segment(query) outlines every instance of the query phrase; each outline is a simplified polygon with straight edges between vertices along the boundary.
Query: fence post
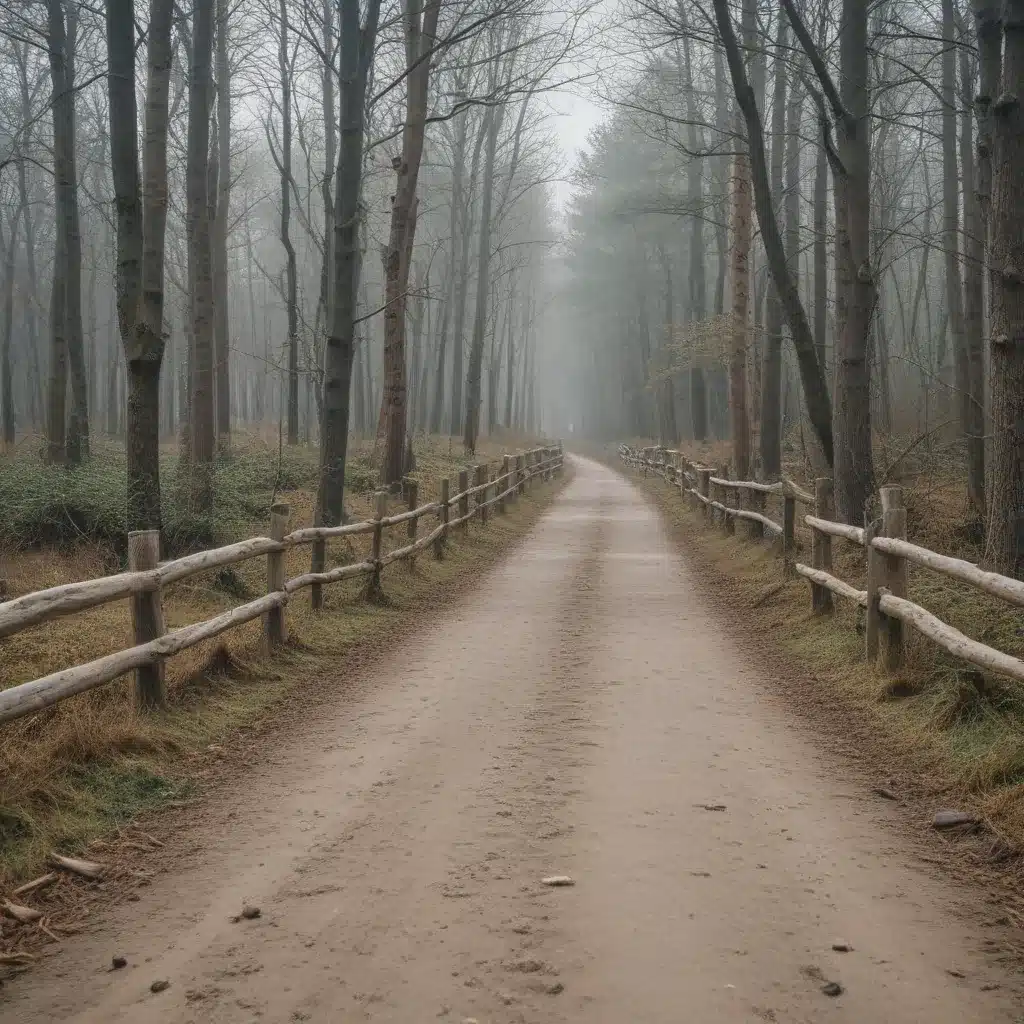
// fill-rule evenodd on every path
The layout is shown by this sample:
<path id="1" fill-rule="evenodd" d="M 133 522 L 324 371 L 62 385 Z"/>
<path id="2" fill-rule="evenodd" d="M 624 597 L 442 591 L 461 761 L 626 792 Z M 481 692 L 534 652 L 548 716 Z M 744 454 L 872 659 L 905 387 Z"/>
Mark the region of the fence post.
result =
<path id="1" fill-rule="evenodd" d="M 881 488 L 882 518 L 882 528 L 884 536 L 906 540 L 907 516 L 903 501 L 902 486 L 892 485 Z M 886 669 L 897 670 L 902 666 L 904 649 L 903 634 L 903 622 L 893 617 L 885 616 L 882 622 L 882 639 Z M 907 591 L 907 569 L 905 559 L 899 556 L 884 555 L 884 585 L 893 596 L 905 598 Z"/>
<path id="2" fill-rule="evenodd" d="M 320 573 L 325 571 L 326 565 L 326 540 L 322 537 L 314 540 L 312 545 L 311 560 L 311 572 Z M 314 611 L 322 611 L 323 603 L 323 589 L 321 583 L 313 583 L 311 587 L 311 604 Z"/>
<path id="3" fill-rule="evenodd" d="M 265 616 L 265 638 L 268 649 L 272 649 L 284 643 L 287 639 L 287 630 L 283 604 L 268 610 Z M 269 552 L 267 556 L 267 586 L 268 594 L 283 591 L 285 583 L 285 550 L 282 546 L 282 550 Z M 272 540 L 282 541 L 287 532 L 290 510 L 289 505 L 285 503 L 276 503 L 271 506 L 269 535 Z"/>
<path id="4" fill-rule="evenodd" d="M 746 506 L 748 510 L 761 514 L 765 513 L 766 508 L 765 493 L 755 490 L 748 490 L 746 494 Z M 752 540 L 764 540 L 764 525 L 760 522 L 748 520 L 748 538 Z"/>
<path id="5" fill-rule="evenodd" d="M 510 467 L 511 459 L 509 455 L 503 456 L 500 482 L 496 486 L 496 493 L 500 496 L 497 501 L 497 510 L 499 514 L 506 514 L 506 502 L 505 491 L 509 489 L 510 483 Z"/>
<path id="6" fill-rule="evenodd" d="M 464 533 L 468 530 L 469 498 L 465 493 L 469 487 L 469 473 L 467 468 L 459 471 L 458 480 L 458 488 L 461 496 L 459 500 L 459 516 L 461 520 L 461 528 Z"/>
<path id="7" fill-rule="evenodd" d="M 879 606 L 879 589 L 882 585 L 885 571 L 884 558 L 881 552 L 872 547 L 872 541 L 876 533 L 876 525 L 869 521 L 865 527 L 865 544 L 867 555 L 867 602 L 865 622 L 865 652 L 868 662 L 874 662 L 878 655 L 881 618 Z"/>
<path id="8" fill-rule="evenodd" d="M 787 481 L 783 481 L 782 487 L 783 509 L 783 536 L 782 540 L 783 550 L 784 572 L 789 573 L 793 571 L 792 567 L 795 560 L 795 533 L 796 501 L 792 486 Z"/>
<path id="9" fill-rule="evenodd" d="M 523 494 L 525 489 L 524 455 L 518 452 L 515 458 L 516 476 L 516 495 L 517 497 Z"/>
<path id="10" fill-rule="evenodd" d="M 409 511 L 415 510 L 418 506 L 418 480 L 409 477 L 406 482 L 407 506 Z M 407 521 L 407 536 L 411 544 L 416 541 L 419 518 L 415 517 Z M 409 570 L 413 571 L 415 567 L 416 553 L 409 555 Z"/>
<path id="11" fill-rule="evenodd" d="M 367 588 L 367 597 L 372 600 L 377 600 L 382 596 L 381 575 L 382 568 L 381 561 L 383 546 L 383 526 L 381 522 L 387 515 L 388 496 L 386 491 L 377 491 L 374 495 L 374 525 L 371 544 L 371 560 L 374 566 Z"/>
<path id="12" fill-rule="evenodd" d="M 489 467 L 485 464 L 479 464 L 476 468 L 476 486 L 482 486 L 482 490 L 477 493 L 476 498 L 475 507 L 482 526 L 487 524 L 488 517 L 488 510 L 485 504 L 489 487 L 486 486 L 489 476 Z"/>
<path id="13" fill-rule="evenodd" d="M 697 470 L 697 485 L 699 493 L 704 497 L 710 499 L 710 483 L 711 469 L 701 469 Z M 706 502 L 700 502 L 703 515 L 705 519 L 714 517 L 710 515 L 711 511 Z"/>
<path id="14" fill-rule="evenodd" d="M 828 571 L 832 570 L 831 536 L 812 529 L 812 564 L 814 568 Z M 815 483 L 815 517 L 827 520 L 831 519 L 833 487 L 831 478 L 816 478 Z M 830 613 L 835 609 L 832 594 L 828 589 L 817 584 L 812 584 L 812 610 L 820 615 Z"/>
<path id="15" fill-rule="evenodd" d="M 443 559 L 448 537 L 450 512 L 449 504 L 450 496 L 450 478 L 443 478 L 440 483 L 440 496 L 439 496 L 441 532 L 435 540 L 433 545 L 435 559 L 439 560 Z"/>
<path id="16" fill-rule="evenodd" d="M 153 590 L 134 594 L 131 600 L 131 609 L 135 645 L 145 644 L 164 634 L 165 629 L 160 586 Z M 163 710 L 166 706 L 166 686 L 163 659 L 159 657 L 154 663 L 139 667 L 136 671 L 135 685 L 136 703 L 142 710 Z M 131 531 L 128 535 L 128 557 L 129 569 L 133 571 L 145 571 L 157 569 L 159 561 L 160 530 L 155 530 Z"/>
<path id="17" fill-rule="evenodd" d="M 735 535 L 735 518 L 728 513 L 723 511 L 722 514 L 722 523 L 723 529 L 726 535 Z M 729 507 L 729 488 L 719 484 L 720 502 L 724 509 Z M 724 480 L 729 479 L 729 469 L 727 465 L 723 465 L 720 469 L 720 478 Z M 738 502 L 742 507 L 742 502 Z"/>

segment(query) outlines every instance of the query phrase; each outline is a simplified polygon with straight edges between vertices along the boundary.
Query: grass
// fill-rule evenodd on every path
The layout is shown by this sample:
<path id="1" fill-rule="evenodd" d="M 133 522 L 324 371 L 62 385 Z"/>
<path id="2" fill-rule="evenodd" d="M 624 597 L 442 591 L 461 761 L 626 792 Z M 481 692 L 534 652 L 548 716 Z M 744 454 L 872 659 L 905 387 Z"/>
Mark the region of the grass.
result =
<path id="1" fill-rule="evenodd" d="M 167 667 L 170 708 L 165 715 L 139 715 L 133 705 L 130 679 L 125 678 L 0 728 L 0 889 L 37 871 L 51 848 L 72 852 L 145 811 L 201 790 L 216 754 L 207 749 L 273 718 L 274 709 L 305 681 L 321 677 L 361 645 L 383 642 L 411 617 L 435 607 L 441 597 L 466 586 L 534 521 L 558 486 L 538 484 L 507 516 L 492 515 L 487 529 L 454 534 L 445 560 L 437 563 L 429 550 L 421 554 L 413 571 L 403 562 L 384 569 L 385 606 L 362 601 L 363 580 L 348 581 L 324 588 L 325 612 L 314 616 L 306 591 L 288 606 L 289 644 L 271 660 L 262 655 L 262 623 L 255 621 L 169 660 Z M 0 685 L 13 685 L 108 653 L 131 644 L 130 615 L 125 601 L 24 630 L 0 643 Z M 276 463 L 276 451 L 255 441 L 243 445 L 218 474 L 216 536 L 220 543 L 266 531 L 266 513 L 275 489 L 261 474 Z M 74 542 L 65 534 L 57 547 L 25 546 L 8 552 L 3 561 L 9 596 L 103 573 L 119 560 L 116 552 L 102 542 Z M 168 629 L 202 620 L 266 590 L 266 559 L 257 559 L 225 573 L 210 573 L 167 588 L 163 598 Z M 421 503 L 438 493 L 441 476 L 454 476 L 465 463 L 457 444 L 432 437 L 416 444 Z M 293 452 L 277 489 L 278 499 L 290 502 L 294 527 L 312 522 L 314 465 L 309 453 Z M 353 518 L 367 518 L 376 481 L 371 448 L 360 444 L 354 453 L 347 504 Z M 85 501 L 83 481 L 65 481 L 61 494 L 77 509 L 104 507 L 110 496 Z M 328 547 L 328 566 L 361 558 L 370 538 Z M 484 444 L 477 456 L 481 462 L 530 443 L 516 438 Z M 289 550 L 286 572 L 290 577 L 308 569 L 309 547 Z M 386 548 L 405 544 L 404 526 L 385 536 Z M 3 473 L 25 474 L 24 465 L 0 468 L 0 489 L 10 486 Z M 118 454 L 112 450 L 96 457 L 114 463 Z M 53 499 L 36 507 L 57 508 Z"/>
<path id="2" fill-rule="evenodd" d="M 733 538 L 706 523 L 701 513 L 682 501 L 677 490 L 652 475 L 645 480 L 634 475 L 659 505 L 668 526 L 700 570 L 710 599 L 725 603 L 734 617 L 742 617 L 744 635 L 813 681 L 812 689 L 801 690 L 800 700 L 827 730 L 856 736 L 859 745 L 872 752 L 877 769 L 890 771 L 934 805 L 969 807 L 983 815 L 997 834 L 1016 850 L 1024 847 L 1024 689 L 1011 680 L 982 673 L 950 656 L 908 626 L 906 666 L 895 676 L 867 662 L 864 653 L 863 612 L 837 597 L 833 616 L 819 617 L 811 615 L 808 582 L 798 577 L 782 579 L 780 558 L 765 546 L 746 540 L 740 524 Z M 909 566 L 909 598 L 973 638 L 1018 657 L 1024 657 L 1024 616 L 1007 604 L 920 567 Z M 908 512 L 908 539 L 934 550 L 975 561 L 981 557 L 975 541 L 962 529 L 964 502 L 958 482 L 931 472 L 906 474 L 902 480 Z M 864 550 L 833 539 L 834 575 L 862 589 L 866 586 Z M 810 562 L 810 533 L 798 532 L 799 560 Z M 781 521 L 781 512 L 769 500 L 768 514 Z M 724 452 L 701 453 L 718 463 Z M 607 448 L 602 457 L 614 463 L 614 449 Z"/>

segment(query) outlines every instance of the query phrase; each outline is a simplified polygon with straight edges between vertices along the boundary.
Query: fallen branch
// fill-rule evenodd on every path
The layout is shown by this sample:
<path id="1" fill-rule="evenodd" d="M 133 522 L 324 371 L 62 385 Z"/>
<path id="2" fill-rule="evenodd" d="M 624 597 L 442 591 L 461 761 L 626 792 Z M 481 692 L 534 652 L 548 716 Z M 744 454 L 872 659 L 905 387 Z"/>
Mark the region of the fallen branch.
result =
<path id="1" fill-rule="evenodd" d="M 51 853 L 48 858 L 51 864 L 77 875 L 92 880 L 101 878 L 105 871 L 105 866 L 99 863 L 72 858 L 55 853 Z"/>
<path id="2" fill-rule="evenodd" d="M 58 879 L 58 875 L 52 871 L 48 873 L 20 886 L 12 892 L 12 896 L 19 896 L 32 892 L 49 885 Z"/>
<path id="3" fill-rule="evenodd" d="M 13 903 L 9 900 L 3 900 L 0 904 L 0 908 L 6 915 L 22 924 L 27 924 L 34 923 L 42 919 L 43 915 L 40 911 L 21 905 Z"/>

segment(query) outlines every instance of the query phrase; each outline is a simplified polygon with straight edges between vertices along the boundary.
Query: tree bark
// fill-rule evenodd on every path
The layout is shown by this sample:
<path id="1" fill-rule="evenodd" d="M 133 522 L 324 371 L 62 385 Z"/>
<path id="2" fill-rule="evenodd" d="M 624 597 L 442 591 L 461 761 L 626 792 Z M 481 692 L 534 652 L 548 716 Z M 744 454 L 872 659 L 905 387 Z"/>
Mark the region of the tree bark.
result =
<path id="1" fill-rule="evenodd" d="M 444 306 L 439 335 L 437 358 L 437 370 L 430 419 L 430 431 L 435 434 L 440 434 L 444 420 L 444 404 L 446 353 L 449 327 L 455 302 L 458 265 L 459 214 L 463 201 L 468 110 L 464 110 L 456 119 L 452 156 L 452 183 L 449 198 L 449 239 Z M 462 341 L 460 336 L 458 343 L 461 348 Z"/>
<path id="2" fill-rule="evenodd" d="M 384 484 L 400 481 L 404 471 L 407 410 L 405 315 L 415 218 L 416 193 L 425 134 L 430 65 L 429 54 L 434 45 L 441 0 L 404 0 L 403 9 L 406 55 L 406 114 L 402 138 L 402 154 L 396 160 L 397 184 L 392 206 L 388 246 L 385 261 L 385 300 L 384 401 L 386 438 L 381 478 Z"/>
<path id="3" fill-rule="evenodd" d="M 231 168 L 231 70 L 228 54 L 229 0 L 216 0 L 217 159 L 218 167 L 215 215 L 213 224 L 212 253 L 214 307 L 214 328 L 217 436 L 218 449 L 226 454 L 230 449 L 231 436 L 230 332 L 228 273 L 228 240 L 230 217 Z"/>
<path id="4" fill-rule="evenodd" d="M 463 442 L 467 453 L 475 453 L 478 435 L 481 398 L 481 380 L 484 340 L 490 284 L 490 236 L 497 142 L 504 108 L 487 108 L 481 131 L 485 134 L 486 142 L 478 242 L 476 298 L 473 328 L 466 378 L 466 406 L 463 427 Z"/>
<path id="5" fill-rule="evenodd" d="M 972 422 L 970 369 L 965 334 L 962 281 L 960 271 L 959 169 L 957 156 L 956 69 L 956 43 L 953 0 L 942 0 L 942 26 L 943 48 L 941 74 L 942 118 L 943 214 L 943 238 L 946 302 L 952 342 L 959 425 L 959 432 L 966 438 L 970 432 Z"/>
<path id="6" fill-rule="evenodd" d="M 11 345 L 13 329 L 13 310 L 15 261 L 20 220 L 25 207 L 20 204 L 10 222 L 10 232 L 5 251 L 3 304 L 2 365 L 0 369 L 0 398 L 3 407 L 2 436 L 4 447 L 8 448 L 15 443 L 15 418 L 13 392 L 11 353 Z"/>
<path id="7" fill-rule="evenodd" d="M 340 525 L 344 515 L 344 488 L 350 415 L 352 375 L 356 348 L 356 315 L 361 259 L 360 234 L 360 206 L 365 126 L 365 104 L 367 80 L 375 44 L 380 8 L 379 0 L 370 0 L 364 24 L 360 26 L 360 0 L 339 0 L 339 76 L 340 130 L 334 204 L 333 279 L 328 312 L 329 325 L 325 350 L 321 435 L 320 472 L 317 509 L 320 525 Z"/>
<path id="8" fill-rule="evenodd" d="M 193 505 L 201 512 L 212 509 L 212 467 L 215 447 L 214 430 L 214 356 L 212 264 L 208 185 L 213 41 L 213 0 L 195 0 L 193 7 L 192 49 L 189 82 L 189 107 L 186 174 L 189 265 L 189 283 L 191 292 L 192 348 L 190 398 L 190 438 Z"/>
<path id="9" fill-rule="evenodd" d="M 85 360 L 82 320 L 82 255 L 76 150 L 77 142 L 75 74 L 78 32 L 78 8 L 75 0 L 65 0 L 67 29 L 65 61 L 64 94 L 61 98 L 65 178 L 57 184 L 64 194 L 61 213 L 64 221 L 66 270 L 64 284 L 65 332 L 71 395 L 71 411 L 67 426 L 67 461 L 74 466 L 89 456 L 88 378 Z"/>
<path id="10" fill-rule="evenodd" d="M 760 448 L 761 470 L 766 480 L 777 480 L 781 472 L 782 411 L 781 406 L 783 312 L 778 292 L 769 281 L 762 359 L 760 434 Z M 770 185 L 773 205 L 777 211 L 783 203 L 783 178 L 785 159 L 786 101 L 787 85 L 785 62 L 788 57 L 788 23 L 780 11 L 775 48 L 771 140 Z"/>
<path id="11" fill-rule="evenodd" d="M 128 371 L 127 432 L 128 530 L 161 529 L 161 511 L 159 466 L 159 381 L 164 348 L 163 323 L 163 270 L 167 196 L 167 169 L 166 156 L 173 0 L 152 0 L 150 6 L 142 184 L 140 189 L 135 82 L 135 44 L 132 0 L 107 0 L 108 93 L 111 129 L 111 162 L 117 210 L 117 314 Z"/>
<path id="12" fill-rule="evenodd" d="M 978 104 L 990 108 L 993 128 L 990 281 L 991 313 L 990 369 L 993 434 L 991 482 L 988 516 L 987 558 L 999 571 L 1019 577 L 1024 573 L 1024 231 L 1024 71 L 1024 0 L 1006 0 L 1003 12 L 1003 61 L 1000 75 L 994 75 L 991 20 L 995 12 L 982 0 L 975 2 L 982 67 Z M 986 89 L 996 83 L 998 93 Z"/>
<path id="13" fill-rule="evenodd" d="M 51 81 L 51 104 L 53 124 L 55 211 L 54 256 L 51 281 L 50 322 L 51 340 L 49 374 L 47 394 L 47 457 L 50 462 L 61 464 L 68 459 L 67 394 L 68 384 L 68 349 L 67 334 L 68 222 L 67 209 L 71 185 L 67 151 L 73 147 L 73 140 L 67 137 L 71 126 L 67 114 L 67 108 L 71 95 L 68 85 L 67 64 L 67 40 L 62 0 L 47 0 L 49 58 Z"/>
<path id="14" fill-rule="evenodd" d="M 817 356 L 814 341 L 794 278 L 788 265 L 772 201 L 760 119 L 753 91 L 747 82 L 739 49 L 729 16 L 726 0 L 714 0 L 716 17 L 726 50 L 736 96 L 747 126 L 747 141 L 753 166 L 752 181 L 756 196 L 758 221 L 772 279 L 781 299 L 795 348 L 808 415 L 829 466 L 833 459 L 831 412 L 828 390 Z"/>
<path id="15" fill-rule="evenodd" d="M 960 33 L 961 116 L 960 149 L 963 178 L 964 213 L 964 327 L 969 379 L 965 421 L 967 457 L 967 493 L 970 517 L 979 527 L 984 523 L 985 509 L 984 370 L 984 285 L 985 229 L 977 186 L 973 130 L 972 106 L 975 95 L 975 75 L 973 58 L 967 47 L 963 23 L 959 21 Z"/>

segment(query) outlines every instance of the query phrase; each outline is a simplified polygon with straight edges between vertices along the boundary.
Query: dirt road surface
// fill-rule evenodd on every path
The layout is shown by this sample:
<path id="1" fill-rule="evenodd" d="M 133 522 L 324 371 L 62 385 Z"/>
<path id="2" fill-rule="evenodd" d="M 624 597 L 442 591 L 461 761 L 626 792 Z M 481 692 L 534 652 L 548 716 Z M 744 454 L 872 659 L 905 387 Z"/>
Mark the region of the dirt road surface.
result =
<path id="1" fill-rule="evenodd" d="M 575 478 L 519 548 L 480 586 L 403 640 L 391 659 L 366 666 L 353 697 L 319 710 L 302 734 L 270 746 L 247 777 L 213 796 L 193 829 L 180 836 L 180 863 L 45 966 L 6 988 L 0 1016 L 5 1023 L 397 1022 L 730 1024 L 749 1021 L 932 1024 L 1019 1021 L 1017 983 L 985 953 L 986 928 L 957 904 L 964 896 L 916 860 L 894 824 L 899 812 L 818 752 L 696 597 L 685 565 L 671 548 L 655 512 L 624 478 L 593 462 L 577 459 Z M 258 920 L 232 921 L 244 903 L 261 907 Z M 541 882 L 550 875 L 570 875 L 576 885 L 554 889 Z M 107 970 L 115 953 L 129 958 L 127 969 Z M 821 991 L 832 980 L 843 987 L 838 997 Z"/>

